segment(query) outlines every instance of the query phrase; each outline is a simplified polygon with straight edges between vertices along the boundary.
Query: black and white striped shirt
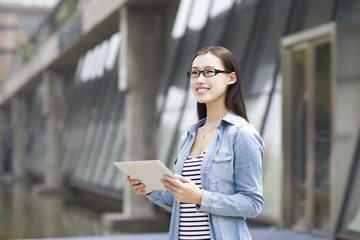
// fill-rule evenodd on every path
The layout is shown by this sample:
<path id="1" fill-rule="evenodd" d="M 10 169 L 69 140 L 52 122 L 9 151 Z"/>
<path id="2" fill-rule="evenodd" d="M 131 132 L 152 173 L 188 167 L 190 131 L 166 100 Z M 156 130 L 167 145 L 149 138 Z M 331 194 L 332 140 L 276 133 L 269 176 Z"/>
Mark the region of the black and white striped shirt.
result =
<path id="1" fill-rule="evenodd" d="M 180 203 L 180 212 L 179 235 L 179 239 L 205 239 L 210 240 L 210 234 L 209 225 L 208 214 L 204 212 L 198 212 L 196 209 L 195 204 L 184 203 Z M 182 176 L 189 178 L 201 189 L 201 166 L 205 153 L 205 152 L 196 158 L 192 158 L 188 157 L 184 164 Z"/>

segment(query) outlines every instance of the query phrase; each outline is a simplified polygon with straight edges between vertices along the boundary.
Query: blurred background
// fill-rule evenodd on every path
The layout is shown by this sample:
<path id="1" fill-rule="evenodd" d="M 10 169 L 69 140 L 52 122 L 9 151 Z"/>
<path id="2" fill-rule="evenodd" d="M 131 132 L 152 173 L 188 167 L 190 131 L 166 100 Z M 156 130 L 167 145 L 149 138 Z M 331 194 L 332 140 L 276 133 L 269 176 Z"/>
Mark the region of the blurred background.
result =
<path id="1" fill-rule="evenodd" d="M 360 101 L 356 100 L 360 93 L 360 0 L 100 0 L 0 0 L 0 239 L 104 235 L 133 232 L 167 231 L 169 215 L 144 198 L 134 195 L 125 184 L 124 177 L 113 165 L 114 161 L 149 159 L 160 159 L 171 169 L 175 158 L 179 136 L 192 124 L 197 121 L 196 104 L 190 91 L 186 71 L 190 68 L 192 56 L 199 48 L 210 45 L 222 45 L 234 53 L 239 63 L 249 119 L 267 143 L 263 161 L 265 206 L 259 218 L 248 220 L 251 226 L 270 226 L 335 239 L 360 239 Z"/>

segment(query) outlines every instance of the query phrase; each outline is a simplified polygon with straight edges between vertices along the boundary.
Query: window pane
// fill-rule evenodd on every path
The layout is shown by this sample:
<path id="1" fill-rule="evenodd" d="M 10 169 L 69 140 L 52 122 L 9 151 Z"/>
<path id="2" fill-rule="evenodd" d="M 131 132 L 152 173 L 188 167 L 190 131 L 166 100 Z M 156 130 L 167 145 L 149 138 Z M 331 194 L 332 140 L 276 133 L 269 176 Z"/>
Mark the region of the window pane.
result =
<path id="1" fill-rule="evenodd" d="M 335 0 L 317 0 L 315 1 L 308 1 L 306 14 L 304 20 L 303 29 L 305 29 L 320 25 L 329 21 L 330 21 L 334 5 Z"/>
<path id="2" fill-rule="evenodd" d="M 242 62 L 245 51 L 253 24 L 254 19 L 256 11 L 256 7 L 258 2 L 257 0 L 244 0 L 240 3 L 236 4 L 232 17 L 229 23 L 228 31 L 226 33 L 226 38 L 224 44 L 224 46 L 234 53 L 240 66 L 241 73 L 242 73 L 243 67 Z"/>
<path id="3" fill-rule="evenodd" d="M 331 20 L 334 5 L 335 1 L 333 0 L 319 0 L 315 1 L 309 0 L 302 0 L 298 1 L 294 1 L 294 8 L 289 24 L 289 32 L 287 33 L 292 33 L 300 31 L 304 29 L 319 25 L 327 22 Z"/>
<path id="4" fill-rule="evenodd" d="M 267 94 L 259 94 L 261 95 L 251 97 L 247 97 L 245 100 L 247 113 L 249 121 L 255 126 L 259 132 L 262 126 L 264 114 L 269 100 L 269 95 Z M 269 78 L 268 83 L 272 82 Z"/>
<path id="5" fill-rule="evenodd" d="M 360 184 L 360 148 L 359 144 L 360 139 L 357 139 L 357 146 L 355 145 L 356 150 L 353 158 L 352 167 L 348 175 L 345 177 L 347 181 L 349 189 L 348 195 L 344 195 L 344 197 L 341 210 L 341 214 L 345 214 L 339 219 L 340 227 L 339 231 L 340 231 L 341 235 L 351 236 L 355 238 L 360 238 L 360 188 L 358 187 Z M 360 138 L 360 134 L 358 134 L 358 138 Z"/>
<path id="6" fill-rule="evenodd" d="M 252 40 L 249 53 L 243 60 L 241 64 L 246 64 L 246 68 L 243 72 L 244 94 L 247 96 L 259 94 L 263 91 L 267 81 L 273 76 L 276 64 L 276 56 L 277 56 L 279 40 L 284 32 L 287 14 L 290 6 L 290 1 L 284 0 L 277 1 L 263 1 L 259 10 L 257 26 L 256 26 L 256 34 Z"/>
<path id="7" fill-rule="evenodd" d="M 352 218 L 347 225 L 346 230 L 352 233 L 351 235 L 353 235 L 359 237 L 360 237 L 360 203 L 358 203 L 357 210 L 354 211 L 354 216 L 353 214 Z"/>
<path id="8" fill-rule="evenodd" d="M 205 33 L 203 37 L 203 41 L 201 45 L 202 47 L 214 45 L 222 45 L 223 43 L 224 36 L 230 13 L 230 10 L 233 5 L 233 1 L 231 0 L 215 0 L 212 5 L 210 16 L 208 20 L 208 24 Z"/>
<path id="9" fill-rule="evenodd" d="M 339 0 L 338 2 L 338 6 L 336 12 L 336 20 L 340 21 L 349 22 L 360 22 L 360 1 L 356 0 Z"/>
<path id="10" fill-rule="evenodd" d="M 281 130 L 282 128 L 282 108 L 281 79 L 277 79 L 277 87 L 274 92 L 263 134 L 262 136 L 266 145 L 263 160 L 263 181 L 264 197 L 266 200 L 261 215 L 274 220 L 275 221 L 280 218 L 281 199 L 282 189 L 282 140 Z"/>
<path id="11" fill-rule="evenodd" d="M 190 68 L 193 54 L 198 50 L 202 37 L 202 28 L 208 16 L 209 11 L 205 10 L 210 6 L 210 1 L 195 1 L 191 9 L 191 14 L 189 24 L 183 40 L 183 45 L 179 45 L 178 55 L 174 64 L 173 71 L 171 77 L 172 78 L 167 91 L 167 94 L 164 100 L 164 107 L 160 119 L 160 126 L 158 131 L 157 150 L 158 159 L 159 159 L 166 163 L 170 163 L 175 159 L 172 159 L 174 149 L 177 148 L 179 129 L 184 108 L 184 106 L 190 97 L 188 93 L 189 80 L 186 75 L 186 73 Z M 202 14 L 198 15 L 200 11 Z M 205 11 L 206 14 L 202 13 Z"/>
<path id="12" fill-rule="evenodd" d="M 294 210 L 294 217 L 293 222 L 296 229 L 302 230 L 306 229 L 305 207 L 306 179 L 306 155 L 307 151 L 306 144 L 306 110 L 307 106 L 305 90 L 305 82 L 308 63 L 306 63 L 307 59 L 307 53 L 304 49 L 294 53 L 293 58 L 293 77 L 292 98 L 293 106 L 292 104 L 293 113 L 292 120 L 293 124 L 292 133 L 293 133 L 292 140 L 293 145 L 292 160 L 292 186 L 293 192 L 292 194 Z"/>
<path id="13" fill-rule="evenodd" d="M 35 90 L 31 97 L 31 108 L 29 112 L 29 117 L 28 124 L 29 134 L 26 147 L 26 154 L 27 156 L 25 164 L 26 164 L 26 170 L 34 174 L 38 174 L 40 175 L 44 174 L 44 168 L 45 138 L 45 119 L 42 113 L 42 105 L 43 93 L 41 83 Z"/>
<path id="14" fill-rule="evenodd" d="M 330 207 L 330 188 L 329 184 L 330 178 L 329 179 L 330 167 L 330 140 L 331 136 L 330 127 L 330 101 L 331 103 L 330 94 L 330 88 L 331 84 L 330 79 L 331 66 L 330 51 L 330 43 L 326 43 L 315 47 L 315 102 L 315 128 L 314 132 L 315 146 L 315 194 L 314 198 L 315 202 L 315 218 L 314 220 L 315 228 L 330 229 L 330 217 L 329 213 Z"/>

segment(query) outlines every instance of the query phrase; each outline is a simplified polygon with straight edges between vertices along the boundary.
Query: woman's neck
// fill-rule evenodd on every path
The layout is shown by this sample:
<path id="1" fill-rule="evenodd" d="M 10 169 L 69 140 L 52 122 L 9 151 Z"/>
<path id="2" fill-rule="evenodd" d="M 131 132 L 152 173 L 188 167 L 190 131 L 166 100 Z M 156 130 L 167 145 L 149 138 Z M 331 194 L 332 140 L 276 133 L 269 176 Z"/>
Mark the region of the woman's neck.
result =
<path id="1" fill-rule="evenodd" d="M 209 126 L 218 125 L 221 119 L 227 115 L 229 111 L 226 107 L 224 102 L 223 104 L 207 104 L 207 114 L 206 121 L 204 125 Z"/>

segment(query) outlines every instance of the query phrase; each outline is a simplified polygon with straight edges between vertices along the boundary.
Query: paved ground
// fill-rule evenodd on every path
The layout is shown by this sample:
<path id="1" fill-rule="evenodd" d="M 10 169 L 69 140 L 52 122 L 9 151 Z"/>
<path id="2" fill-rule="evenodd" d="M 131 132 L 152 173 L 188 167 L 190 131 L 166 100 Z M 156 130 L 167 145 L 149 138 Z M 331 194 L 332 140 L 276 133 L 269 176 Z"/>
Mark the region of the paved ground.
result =
<path id="1" fill-rule="evenodd" d="M 317 237 L 317 236 L 312 235 L 304 233 L 298 233 L 287 229 L 277 230 L 272 228 L 266 227 L 262 227 L 260 228 L 254 228 L 250 229 L 251 234 L 253 238 L 253 240 L 330 240 L 330 238 Z"/>
<path id="2" fill-rule="evenodd" d="M 314 236 L 309 234 L 301 233 L 297 233 L 290 230 L 277 230 L 272 228 L 266 227 L 261 227 L 257 228 L 252 228 L 250 229 L 253 239 L 254 240 L 331 240 L 328 238 L 323 238 Z M 52 239 L 56 240 L 68 240 L 72 239 L 77 240 L 113 240 L 117 239 L 124 240 L 168 240 L 168 233 L 150 233 L 148 234 L 136 234 L 122 235 L 100 236 L 83 237 L 55 238 Z"/>

